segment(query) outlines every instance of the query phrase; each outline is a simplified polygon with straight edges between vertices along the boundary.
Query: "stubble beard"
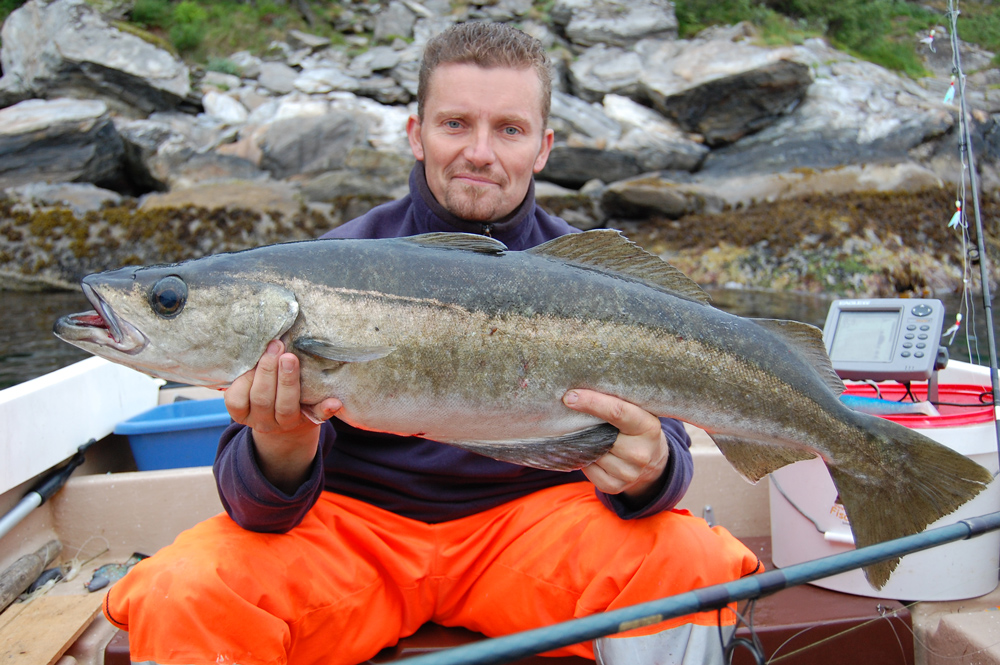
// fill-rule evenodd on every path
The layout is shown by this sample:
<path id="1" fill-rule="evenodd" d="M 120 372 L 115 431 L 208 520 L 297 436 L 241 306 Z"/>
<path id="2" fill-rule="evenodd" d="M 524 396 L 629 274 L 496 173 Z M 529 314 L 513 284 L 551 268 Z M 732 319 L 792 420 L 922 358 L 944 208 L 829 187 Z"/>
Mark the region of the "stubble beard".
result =
<path id="1" fill-rule="evenodd" d="M 508 214 L 511 210 L 503 210 L 503 193 L 508 183 L 508 179 L 501 174 L 496 174 L 489 170 L 465 168 L 455 171 L 455 174 L 461 173 L 486 176 L 498 185 L 498 188 L 491 187 L 479 187 L 458 182 L 451 178 L 454 174 L 448 174 L 449 182 L 446 188 L 444 206 L 451 213 L 465 220 L 487 223 L 500 218 Z"/>

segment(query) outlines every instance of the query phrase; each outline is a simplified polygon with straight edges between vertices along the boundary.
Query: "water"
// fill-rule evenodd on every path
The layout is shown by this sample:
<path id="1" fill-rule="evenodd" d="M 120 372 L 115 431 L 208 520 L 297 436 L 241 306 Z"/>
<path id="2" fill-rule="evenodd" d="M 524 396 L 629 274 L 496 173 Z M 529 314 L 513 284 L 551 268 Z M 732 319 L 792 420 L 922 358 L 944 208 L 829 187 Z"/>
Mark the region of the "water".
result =
<path id="1" fill-rule="evenodd" d="M 0 390 L 87 358 L 89 354 L 56 338 L 52 332 L 52 327 L 57 318 L 65 314 L 93 309 L 81 292 L 61 292 L 27 293 L 0 291 L 0 300 L 3 304 L 0 320 Z"/>
<path id="2" fill-rule="evenodd" d="M 89 354 L 55 338 L 51 331 L 55 319 L 65 314 L 92 309 L 81 292 L 32 293 L 0 292 L 4 315 L 0 320 L 0 390 L 87 358 Z M 833 297 L 736 289 L 710 290 L 715 306 L 743 317 L 779 318 L 801 321 L 822 328 Z M 987 336 L 981 297 L 975 299 L 975 330 L 979 340 L 980 356 L 973 352 L 972 362 L 988 365 Z M 970 361 L 963 331 L 949 348 L 951 359 Z M 945 329 L 952 324 L 960 301 L 955 297 L 940 298 L 947 307 Z"/>

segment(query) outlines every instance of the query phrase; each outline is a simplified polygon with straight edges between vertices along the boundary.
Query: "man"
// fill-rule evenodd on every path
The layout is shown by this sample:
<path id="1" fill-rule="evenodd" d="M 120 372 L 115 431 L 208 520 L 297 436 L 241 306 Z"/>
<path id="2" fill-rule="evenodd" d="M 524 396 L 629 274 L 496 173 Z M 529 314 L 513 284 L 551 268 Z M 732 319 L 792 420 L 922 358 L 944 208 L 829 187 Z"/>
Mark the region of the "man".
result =
<path id="1" fill-rule="evenodd" d="M 570 390 L 564 397 L 565 406 L 603 418 L 621 431 L 611 451 L 581 472 L 563 473 L 524 468 L 423 439 L 360 431 L 335 419 L 341 403 L 333 397 L 310 407 L 299 404 L 298 358 L 274 340 L 254 370 L 239 378 L 226 393 L 226 404 L 236 423 L 224 433 L 214 468 L 226 513 L 181 534 L 174 544 L 138 566 L 109 593 L 104 613 L 117 626 L 129 629 L 133 660 L 167 663 L 358 663 L 430 620 L 498 636 L 734 579 L 756 571 L 757 559 L 729 534 L 673 508 L 688 487 L 692 465 L 687 435 L 678 421 L 662 420 L 623 400 L 585 390 Z M 534 205 L 533 174 L 544 168 L 554 136 L 546 126 L 551 84 L 545 53 L 537 41 L 503 24 L 468 23 L 451 28 L 428 44 L 421 71 L 418 114 L 408 120 L 407 131 L 415 158 L 410 195 L 335 229 L 325 237 L 392 237 L 434 231 L 465 231 L 490 235 L 520 251 L 573 230 Z M 619 663 L 718 662 L 722 649 L 715 611 L 558 651 Z"/>

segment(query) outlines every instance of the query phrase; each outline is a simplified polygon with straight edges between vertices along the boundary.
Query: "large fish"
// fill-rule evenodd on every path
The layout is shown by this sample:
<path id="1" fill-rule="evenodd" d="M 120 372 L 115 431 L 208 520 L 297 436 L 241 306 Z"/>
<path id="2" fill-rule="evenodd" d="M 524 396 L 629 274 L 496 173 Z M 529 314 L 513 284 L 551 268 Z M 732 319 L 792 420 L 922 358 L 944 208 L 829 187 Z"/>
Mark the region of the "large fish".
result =
<path id="1" fill-rule="evenodd" d="M 334 395 L 345 404 L 338 417 L 359 428 L 430 438 L 501 459 L 541 468 L 570 469 L 586 465 L 606 453 L 618 434 L 612 426 L 564 407 L 560 399 L 569 388 L 588 388 L 621 397 L 657 415 L 675 417 L 706 430 L 733 466 L 752 483 L 789 463 L 819 455 L 829 467 L 859 547 L 914 533 L 976 496 L 993 478 L 970 459 L 897 424 L 850 410 L 837 399 L 844 386 L 833 370 L 817 328 L 796 322 L 745 319 L 716 310 L 696 283 L 612 230 L 566 235 L 527 251 L 511 252 L 494 239 L 464 234 L 435 234 L 387 240 L 318 240 L 274 245 L 172 265 L 122 269 L 85 277 L 82 288 L 97 310 L 63 317 L 55 324 L 55 335 L 90 352 L 155 376 L 190 384 L 223 387 L 254 366 L 270 340 L 280 338 L 301 360 L 302 400 L 308 405 Z M 871 566 L 865 573 L 876 589 L 883 586 L 898 561 Z"/>

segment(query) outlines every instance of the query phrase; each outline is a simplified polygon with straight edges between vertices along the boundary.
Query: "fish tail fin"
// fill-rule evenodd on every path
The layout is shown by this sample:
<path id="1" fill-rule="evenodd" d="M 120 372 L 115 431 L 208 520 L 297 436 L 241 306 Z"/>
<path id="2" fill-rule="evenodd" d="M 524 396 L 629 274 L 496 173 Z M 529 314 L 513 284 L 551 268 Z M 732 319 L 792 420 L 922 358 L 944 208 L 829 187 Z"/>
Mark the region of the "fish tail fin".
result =
<path id="1" fill-rule="evenodd" d="M 848 517 L 857 548 L 921 532 L 930 524 L 951 513 L 983 491 L 994 478 L 989 471 L 967 457 L 914 431 L 885 419 L 858 413 L 870 445 L 862 446 L 882 459 L 859 459 L 866 470 L 851 469 L 844 465 L 829 465 L 830 473 Z M 866 567 L 864 572 L 870 584 L 877 589 L 882 589 L 901 559 L 897 558 Z M 873 466 L 889 471 L 885 473 L 869 473 Z"/>

